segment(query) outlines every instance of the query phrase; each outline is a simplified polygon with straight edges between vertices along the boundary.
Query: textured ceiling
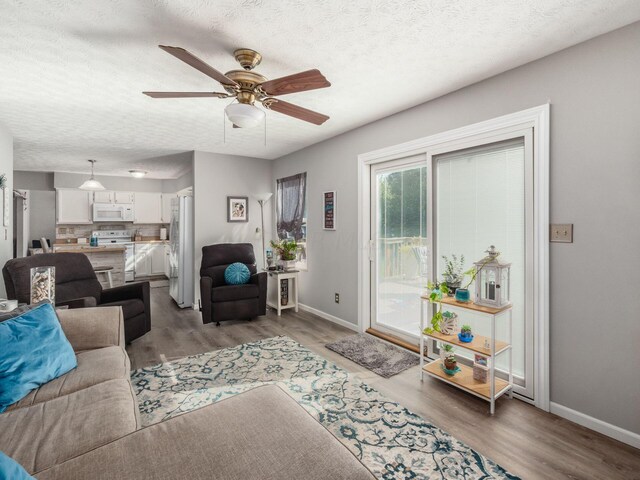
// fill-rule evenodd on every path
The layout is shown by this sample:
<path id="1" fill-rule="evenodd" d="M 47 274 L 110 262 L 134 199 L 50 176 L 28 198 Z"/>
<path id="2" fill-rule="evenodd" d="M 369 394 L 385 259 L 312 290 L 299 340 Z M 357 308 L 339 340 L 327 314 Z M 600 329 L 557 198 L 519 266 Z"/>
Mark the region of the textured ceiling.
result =
<path id="1" fill-rule="evenodd" d="M 131 168 L 145 168 L 156 178 L 172 178 L 184 171 L 185 165 L 166 156 L 192 149 L 272 159 L 415 105 L 640 19 L 640 0 L 467 0 L 385 1 L 216 0 L 81 0 L 3 0 L 0 5 L 0 118 L 15 134 L 15 169 L 87 172 L 86 158 L 98 159 L 97 173 L 124 174 Z M 266 147 L 264 129 L 226 129 L 226 142 L 223 133 L 223 108 L 230 100 L 208 99 L 177 99 L 155 100 L 142 95 L 143 90 L 221 91 L 219 84 L 157 48 L 158 43 L 184 47 L 223 72 L 238 67 L 231 54 L 236 47 L 254 48 L 263 54 L 263 62 L 256 70 L 270 78 L 318 67 L 333 84 L 331 88 L 289 95 L 285 100 L 332 116 L 323 126 L 315 126 L 272 112 L 267 113 Z"/>

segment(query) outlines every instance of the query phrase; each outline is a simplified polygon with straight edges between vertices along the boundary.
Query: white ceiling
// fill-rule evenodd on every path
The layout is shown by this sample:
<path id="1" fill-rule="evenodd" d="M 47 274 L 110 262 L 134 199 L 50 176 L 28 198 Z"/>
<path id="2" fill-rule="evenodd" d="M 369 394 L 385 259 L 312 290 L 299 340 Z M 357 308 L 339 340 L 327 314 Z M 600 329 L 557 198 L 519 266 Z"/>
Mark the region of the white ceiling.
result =
<path id="1" fill-rule="evenodd" d="M 0 7 L 0 120 L 12 130 L 15 140 L 15 169 L 87 172 L 87 158 L 98 159 L 97 173 L 124 174 L 131 168 L 146 168 L 154 178 L 173 178 L 185 170 L 181 163 L 152 158 L 194 149 L 272 159 L 415 105 L 640 19 L 639 0 L 431 0 L 311 1 L 289 0 L 113 0 L 107 1 L 25 0 L 3 0 Z M 268 111 L 266 147 L 263 128 L 226 130 L 226 143 L 223 136 L 223 108 L 230 100 L 208 99 L 151 99 L 139 93 L 144 90 L 221 91 L 219 84 L 156 47 L 159 43 L 184 47 L 223 72 L 239 67 L 230 54 L 238 47 L 254 48 L 263 54 L 263 63 L 256 69 L 270 79 L 316 67 L 333 83 L 331 88 L 289 95 L 285 100 L 332 116 L 323 126 L 316 126 Z"/>

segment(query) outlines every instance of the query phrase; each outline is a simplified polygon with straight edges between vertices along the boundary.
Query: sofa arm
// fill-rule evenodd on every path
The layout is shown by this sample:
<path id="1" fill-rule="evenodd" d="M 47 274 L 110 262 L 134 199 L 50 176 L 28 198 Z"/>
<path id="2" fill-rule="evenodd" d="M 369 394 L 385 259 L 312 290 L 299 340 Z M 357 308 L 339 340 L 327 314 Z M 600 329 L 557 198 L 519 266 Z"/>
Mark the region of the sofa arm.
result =
<path id="1" fill-rule="evenodd" d="M 124 346 L 124 325 L 121 307 L 106 307 L 102 308 L 69 309 L 55 311 L 66 336 L 75 351 L 89 350 L 111 346 Z"/>
<path id="2" fill-rule="evenodd" d="M 102 290 L 101 295 L 100 303 L 110 303 L 124 300 L 139 299 L 144 301 L 146 307 L 147 305 L 150 293 L 150 287 L 149 282 L 139 282 L 137 283 L 128 284 L 117 287 Z"/>
<path id="3" fill-rule="evenodd" d="M 212 287 L 213 281 L 211 277 L 206 276 L 202 276 L 200 280 L 200 287 L 201 307 L 202 319 L 204 324 L 212 322 L 211 313 L 212 308 L 211 303 Z"/>
<path id="4" fill-rule="evenodd" d="M 90 296 L 88 297 L 84 297 L 65 301 L 56 303 L 56 307 L 68 307 L 69 309 L 86 308 L 90 308 L 98 306 L 95 297 Z"/>
<path id="5" fill-rule="evenodd" d="M 261 272 L 251 276 L 250 283 L 258 285 L 259 291 L 259 309 L 260 315 L 266 315 L 267 284 L 268 278 L 268 274 L 265 272 Z"/>

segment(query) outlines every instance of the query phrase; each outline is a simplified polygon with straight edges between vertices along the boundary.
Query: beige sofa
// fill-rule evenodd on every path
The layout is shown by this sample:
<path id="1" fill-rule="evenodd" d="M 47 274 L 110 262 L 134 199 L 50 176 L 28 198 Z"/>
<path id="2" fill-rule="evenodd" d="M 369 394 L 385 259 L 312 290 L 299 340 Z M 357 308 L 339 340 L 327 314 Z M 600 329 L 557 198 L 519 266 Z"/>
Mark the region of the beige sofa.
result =
<path id="1" fill-rule="evenodd" d="M 258 387 L 245 393 L 146 428 L 141 428 L 136 398 L 130 380 L 130 363 L 124 348 L 123 318 L 120 307 L 58 311 L 60 322 L 77 355 L 78 367 L 67 374 L 35 390 L 0 415 L 0 449 L 20 463 L 40 480 L 111 479 L 263 479 L 374 479 L 373 475 L 336 439 L 280 388 L 272 385 Z"/>

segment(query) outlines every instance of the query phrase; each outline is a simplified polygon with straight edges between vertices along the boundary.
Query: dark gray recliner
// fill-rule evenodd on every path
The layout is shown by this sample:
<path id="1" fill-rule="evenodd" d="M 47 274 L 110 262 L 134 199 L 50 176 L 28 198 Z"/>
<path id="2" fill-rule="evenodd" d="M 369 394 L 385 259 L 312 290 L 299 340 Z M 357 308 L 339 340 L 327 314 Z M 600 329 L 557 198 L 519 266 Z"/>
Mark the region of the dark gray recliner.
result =
<path id="1" fill-rule="evenodd" d="M 217 326 L 221 321 L 241 319 L 249 319 L 266 314 L 267 276 L 266 272 L 257 273 L 256 261 L 252 244 L 248 243 L 240 243 L 236 244 L 219 244 L 202 247 L 203 257 L 200 271 L 201 306 L 203 323 L 210 323 L 215 321 Z M 242 285 L 227 285 L 224 278 L 225 269 L 231 264 L 237 262 L 246 264 L 252 274 L 249 283 Z"/>
<path id="2" fill-rule="evenodd" d="M 21 303 L 30 303 L 30 268 L 42 266 L 55 266 L 55 306 L 67 306 L 71 308 L 87 308 L 99 306 L 120 306 L 123 311 L 125 334 L 127 344 L 151 330 L 150 298 L 150 287 L 148 282 L 134 283 L 107 289 L 103 289 L 87 256 L 81 253 L 61 252 L 42 254 L 9 260 L 2 270 L 8 299 L 16 299 Z"/>

